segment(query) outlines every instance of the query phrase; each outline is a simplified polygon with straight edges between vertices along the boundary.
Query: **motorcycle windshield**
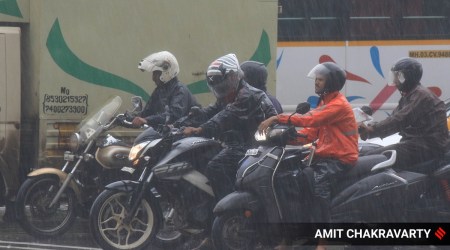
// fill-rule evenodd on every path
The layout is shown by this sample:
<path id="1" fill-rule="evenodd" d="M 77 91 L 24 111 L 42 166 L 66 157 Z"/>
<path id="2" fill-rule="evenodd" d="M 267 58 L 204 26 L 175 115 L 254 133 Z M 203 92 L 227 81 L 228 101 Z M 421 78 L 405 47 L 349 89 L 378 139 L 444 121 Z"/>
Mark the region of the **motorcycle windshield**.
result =
<path id="1" fill-rule="evenodd" d="M 92 139 L 94 135 L 100 133 L 103 127 L 110 122 L 121 105 L 123 100 L 118 96 L 111 98 L 100 108 L 89 114 L 80 124 L 79 127 L 79 132 L 81 140 L 85 143 Z"/>

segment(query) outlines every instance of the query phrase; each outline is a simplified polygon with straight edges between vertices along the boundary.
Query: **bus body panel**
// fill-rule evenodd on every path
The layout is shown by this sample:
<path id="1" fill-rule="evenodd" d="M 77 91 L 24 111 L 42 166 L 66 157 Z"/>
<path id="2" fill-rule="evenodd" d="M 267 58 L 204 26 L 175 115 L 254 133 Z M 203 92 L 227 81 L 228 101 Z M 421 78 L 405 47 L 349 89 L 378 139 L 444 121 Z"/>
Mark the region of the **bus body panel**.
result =
<path id="1" fill-rule="evenodd" d="M 375 115 L 376 119 L 383 119 L 395 108 L 400 98 L 399 92 L 393 87 L 387 88 L 386 84 L 390 81 L 390 68 L 398 59 L 409 56 L 415 58 L 422 64 L 424 73 L 421 82 L 424 86 L 428 87 L 443 100 L 450 98 L 450 71 L 448 67 L 450 63 L 450 40 L 432 41 L 417 40 L 419 41 L 383 41 L 366 41 L 362 44 L 354 42 L 343 42 L 341 46 L 332 45 L 328 46 L 310 46 L 315 44 L 309 41 L 305 47 L 302 43 L 292 43 L 297 46 L 292 46 L 278 47 L 277 90 L 277 97 L 282 103 L 286 110 L 292 110 L 298 102 L 308 100 L 316 100 L 313 80 L 306 77 L 310 69 L 320 62 L 333 60 L 347 71 L 347 81 L 343 92 L 353 106 L 373 105 L 379 108 Z"/>

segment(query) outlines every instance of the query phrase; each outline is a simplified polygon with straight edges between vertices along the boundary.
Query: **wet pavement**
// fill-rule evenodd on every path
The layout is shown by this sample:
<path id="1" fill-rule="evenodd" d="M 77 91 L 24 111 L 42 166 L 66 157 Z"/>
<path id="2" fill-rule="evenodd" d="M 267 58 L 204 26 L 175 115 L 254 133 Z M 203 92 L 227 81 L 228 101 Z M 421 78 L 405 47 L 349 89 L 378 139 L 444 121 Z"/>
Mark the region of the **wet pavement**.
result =
<path id="1" fill-rule="evenodd" d="M 17 222 L 6 222 L 0 219 L 0 249 L 78 249 L 82 250 L 95 249 L 100 249 L 96 244 L 90 234 L 87 219 L 83 219 L 77 218 L 73 227 L 68 232 L 61 236 L 49 239 L 37 238 L 26 233 Z M 3 206 L 0 210 L 0 218 L 2 218 L 4 211 Z"/>
<path id="2" fill-rule="evenodd" d="M 2 218 L 4 213 L 4 207 L 0 207 L 0 249 L 9 249 L 58 250 L 65 249 L 96 250 L 100 249 L 95 242 L 90 233 L 88 226 L 88 219 L 77 218 L 74 225 L 68 232 L 61 236 L 49 239 L 42 239 L 31 236 L 24 231 L 17 222 L 4 222 Z M 434 246 L 355 246 L 328 246 L 328 250 L 346 250 L 350 249 L 355 250 L 376 249 L 389 250 L 387 249 L 404 250 L 439 249 L 450 250 L 450 246 L 442 246 L 438 247 Z M 193 248 L 199 242 L 188 242 L 188 243 L 169 250 L 188 250 Z M 298 242 L 299 244 L 287 247 L 286 250 L 315 249 L 313 246 L 305 246 Z M 150 246 L 149 249 L 154 250 L 163 250 L 154 246 Z M 257 250 L 263 250 L 274 249 L 268 247 L 261 247 Z"/>

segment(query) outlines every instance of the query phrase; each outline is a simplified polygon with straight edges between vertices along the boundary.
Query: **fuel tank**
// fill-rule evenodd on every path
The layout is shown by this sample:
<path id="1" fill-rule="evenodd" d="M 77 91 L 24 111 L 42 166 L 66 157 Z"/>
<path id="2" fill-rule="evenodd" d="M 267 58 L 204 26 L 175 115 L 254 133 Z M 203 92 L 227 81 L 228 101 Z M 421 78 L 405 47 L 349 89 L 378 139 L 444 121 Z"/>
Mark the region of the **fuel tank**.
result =
<path id="1" fill-rule="evenodd" d="M 124 166 L 128 165 L 128 157 L 130 150 L 130 148 L 125 146 L 115 145 L 110 145 L 112 146 L 103 147 L 99 147 L 95 153 L 95 157 L 98 163 L 103 167 L 107 169 L 121 168 Z"/>

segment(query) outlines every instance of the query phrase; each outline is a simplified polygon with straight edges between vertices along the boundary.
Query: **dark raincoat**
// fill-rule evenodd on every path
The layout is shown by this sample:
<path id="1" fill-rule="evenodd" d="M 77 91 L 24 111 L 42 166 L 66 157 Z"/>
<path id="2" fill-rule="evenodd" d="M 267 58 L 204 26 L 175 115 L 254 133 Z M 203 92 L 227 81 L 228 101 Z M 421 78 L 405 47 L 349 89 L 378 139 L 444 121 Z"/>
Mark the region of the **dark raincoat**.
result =
<path id="1" fill-rule="evenodd" d="M 249 85 L 245 81 L 241 80 L 237 95 L 232 103 L 226 104 L 219 101 L 203 109 L 203 114 L 208 120 L 200 126 L 202 129 L 202 135 L 208 137 L 214 137 L 224 141 L 224 149 L 215 156 L 208 164 L 205 173 L 208 178 L 213 189 L 217 200 L 232 192 L 235 180 L 238 163 L 244 156 L 246 151 L 252 144 L 254 135 L 260 123 L 266 119 L 277 114 L 276 110 L 268 97 L 264 92 Z"/>
<path id="2" fill-rule="evenodd" d="M 436 95 L 426 88 L 419 84 L 419 85 L 407 93 L 403 93 L 398 105 L 394 110 L 391 116 L 380 122 L 373 125 L 374 131 L 368 135 L 370 138 L 377 137 L 384 137 L 392 134 L 398 131 L 402 138 L 398 144 L 387 146 L 374 151 L 368 152 L 368 154 L 375 154 L 388 149 L 393 149 L 397 150 L 397 165 L 406 169 L 410 169 L 414 164 L 443 156 L 447 150 L 449 134 L 447 126 L 447 122 L 445 104 Z"/>
<path id="3" fill-rule="evenodd" d="M 187 87 L 183 84 L 175 77 L 168 82 L 157 87 L 151 95 L 150 99 L 147 103 L 141 116 L 147 120 L 147 124 L 151 126 L 155 126 L 159 124 L 164 124 L 167 114 L 165 107 L 168 106 L 168 113 L 170 117 L 169 122 L 170 124 L 182 117 L 187 115 L 193 106 L 200 106 Z"/>

